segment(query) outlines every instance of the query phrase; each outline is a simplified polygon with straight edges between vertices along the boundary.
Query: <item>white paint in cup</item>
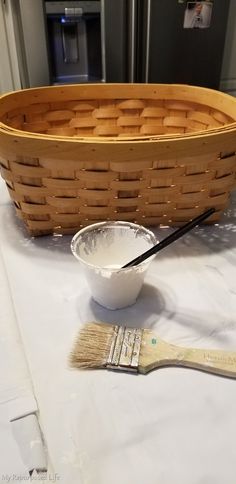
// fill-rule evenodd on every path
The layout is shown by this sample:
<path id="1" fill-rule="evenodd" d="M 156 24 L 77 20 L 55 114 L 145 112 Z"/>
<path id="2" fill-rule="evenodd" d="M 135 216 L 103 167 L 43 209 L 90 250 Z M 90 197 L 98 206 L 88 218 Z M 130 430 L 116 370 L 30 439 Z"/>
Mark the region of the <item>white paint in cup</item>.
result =
<path id="1" fill-rule="evenodd" d="M 73 238 L 71 244 L 71 249 L 73 254 L 79 261 L 83 268 L 93 299 L 101 305 L 109 309 L 120 309 L 134 304 L 142 287 L 145 275 L 153 256 L 137 266 L 121 269 L 121 267 L 156 244 L 157 240 L 154 233 L 142 226 L 128 222 L 114 221 L 116 222 L 103 222 L 91 225 L 77 232 Z"/>

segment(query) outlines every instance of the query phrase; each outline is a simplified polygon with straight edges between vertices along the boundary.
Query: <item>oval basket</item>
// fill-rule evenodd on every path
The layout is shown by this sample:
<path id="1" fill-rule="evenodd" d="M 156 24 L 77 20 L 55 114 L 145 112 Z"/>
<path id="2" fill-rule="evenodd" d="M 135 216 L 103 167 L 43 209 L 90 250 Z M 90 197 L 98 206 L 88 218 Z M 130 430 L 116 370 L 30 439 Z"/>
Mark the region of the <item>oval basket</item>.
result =
<path id="1" fill-rule="evenodd" d="M 0 160 L 1 172 L 17 211 L 32 235 L 40 235 L 53 233 L 72 234 L 82 227 L 101 220 L 126 220 L 146 225 L 181 225 L 210 207 L 215 207 L 216 211 L 207 222 L 217 221 L 223 209 L 227 206 L 230 193 L 235 185 L 236 157 L 236 99 L 220 92 L 195 86 L 154 84 L 81 84 L 79 85 L 55 86 L 24 90 L 4 95 L 0 100 Z"/>

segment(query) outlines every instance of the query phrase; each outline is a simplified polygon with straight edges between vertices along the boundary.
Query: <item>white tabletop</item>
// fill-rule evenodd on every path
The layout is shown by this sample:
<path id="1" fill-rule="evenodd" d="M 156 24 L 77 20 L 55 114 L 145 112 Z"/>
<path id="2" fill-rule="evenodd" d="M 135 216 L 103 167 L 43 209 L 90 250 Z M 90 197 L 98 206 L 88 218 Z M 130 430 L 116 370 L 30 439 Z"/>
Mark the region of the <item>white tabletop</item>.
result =
<path id="1" fill-rule="evenodd" d="M 92 300 L 78 263 L 70 253 L 70 237 L 48 236 L 32 239 L 17 218 L 3 183 L 0 183 L 0 243 L 18 323 L 40 412 L 40 419 L 51 462 L 58 482 L 69 484 L 235 484 L 236 448 L 235 444 L 236 426 L 235 404 L 236 396 L 236 380 L 221 377 L 194 370 L 170 367 L 157 370 L 145 376 L 111 372 L 105 370 L 84 372 L 69 369 L 67 361 L 75 337 L 82 324 L 90 320 L 124 323 L 136 327 L 153 328 L 164 340 L 184 346 L 207 348 L 236 349 L 236 227 L 235 223 L 236 197 L 218 225 L 198 228 L 158 254 L 150 266 L 143 289 L 136 304 L 124 310 L 114 311 L 105 310 Z M 168 233 L 168 229 L 156 229 L 156 233 L 161 239 Z"/>

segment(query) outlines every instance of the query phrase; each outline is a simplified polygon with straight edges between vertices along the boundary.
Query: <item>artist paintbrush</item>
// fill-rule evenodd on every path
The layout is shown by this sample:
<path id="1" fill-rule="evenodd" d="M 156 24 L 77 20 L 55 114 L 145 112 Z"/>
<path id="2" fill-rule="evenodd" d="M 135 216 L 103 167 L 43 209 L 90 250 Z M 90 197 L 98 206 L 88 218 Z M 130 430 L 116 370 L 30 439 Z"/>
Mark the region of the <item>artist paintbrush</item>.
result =
<path id="1" fill-rule="evenodd" d="M 200 349 L 181 347 L 170 344 L 163 340 L 155 333 L 147 329 L 135 329 L 111 324 L 99 323 L 87 323 L 80 331 L 72 352 L 70 356 L 70 365 L 75 368 L 84 369 L 88 369 L 103 368 L 115 370 L 137 372 L 145 374 L 154 369 L 165 366 L 181 366 L 198 369 L 217 374 L 230 377 L 236 377 L 236 352 L 207 349 Z"/>

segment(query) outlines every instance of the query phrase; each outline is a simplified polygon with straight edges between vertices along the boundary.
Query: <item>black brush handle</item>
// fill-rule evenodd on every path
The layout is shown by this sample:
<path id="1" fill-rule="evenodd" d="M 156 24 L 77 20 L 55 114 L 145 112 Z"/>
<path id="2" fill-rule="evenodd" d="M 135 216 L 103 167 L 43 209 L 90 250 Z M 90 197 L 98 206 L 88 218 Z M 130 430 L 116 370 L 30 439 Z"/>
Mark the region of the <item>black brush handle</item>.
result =
<path id="1" fill-rule="evenodd" d="M 178 229 L 160 242 L 147 251 L 131 261 L 121 267 L 126 268 L 137 265 L 141 263 L 148 258 L 166 247 L 178 239 L 191 230 L 197 225 L 199 224 L 215 212 L 215 208 L 210 208 L 205 212 L 195 218 L 183 226 Z"/>

